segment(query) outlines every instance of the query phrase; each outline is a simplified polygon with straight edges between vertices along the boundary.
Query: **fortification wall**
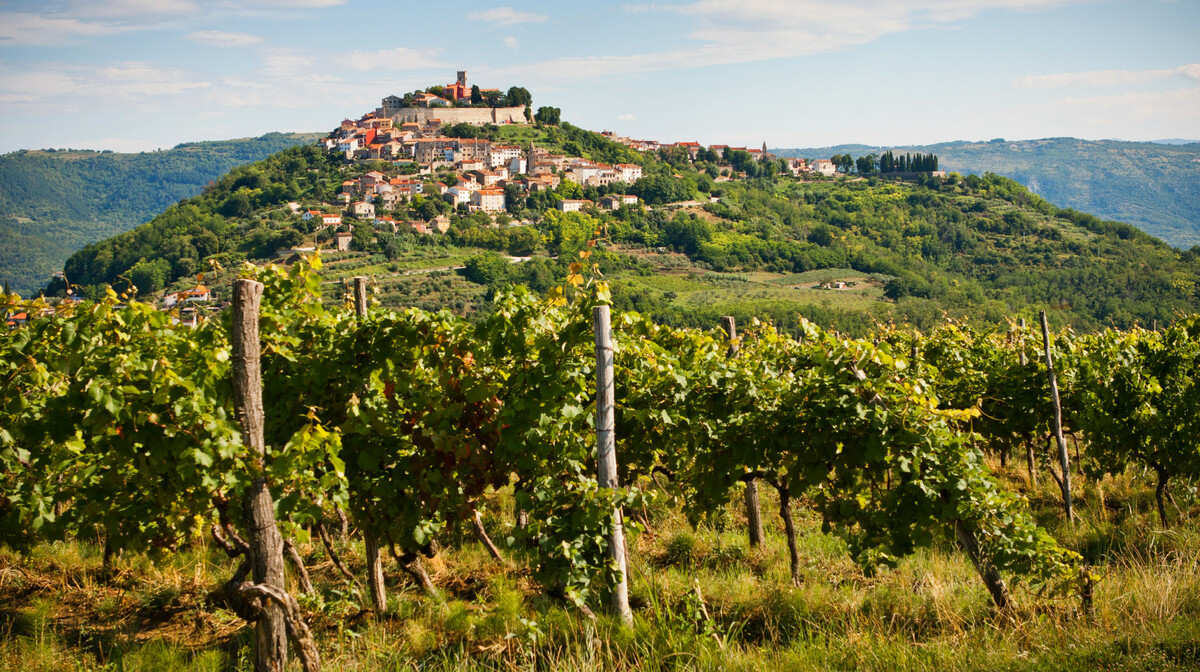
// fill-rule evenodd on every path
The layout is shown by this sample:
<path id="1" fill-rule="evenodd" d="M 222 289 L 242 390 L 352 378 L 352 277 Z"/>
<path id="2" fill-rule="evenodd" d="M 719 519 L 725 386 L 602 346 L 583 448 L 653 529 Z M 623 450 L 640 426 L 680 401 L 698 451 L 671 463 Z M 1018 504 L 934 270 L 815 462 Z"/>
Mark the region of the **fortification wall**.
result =
<path id="1" fill-rule="evenodd" d="M 423 123 L 431 119 L 439 119 L 446 125 L 461 123 L 479 124 L 526 123 L 523 107 L 483 108 L 466 108 L 435 107 L 425 108 L 382 109 L 379 116 L 390 115 L 396 124 L 411 122 Z"/>

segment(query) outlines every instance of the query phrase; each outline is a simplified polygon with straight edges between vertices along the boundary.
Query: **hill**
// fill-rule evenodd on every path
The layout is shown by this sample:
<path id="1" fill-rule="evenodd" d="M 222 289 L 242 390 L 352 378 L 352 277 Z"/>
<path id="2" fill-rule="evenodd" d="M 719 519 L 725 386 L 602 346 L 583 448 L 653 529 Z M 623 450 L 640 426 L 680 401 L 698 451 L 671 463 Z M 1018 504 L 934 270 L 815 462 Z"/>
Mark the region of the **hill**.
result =
<path id="1" fill-rule="evenodd" d="M 164 151 L 129 154 L 73 150 L 20 151 L 0 156 L 0 281 L 8 282 L 12 289 L 26 294 L 39 289 L 72 253 L 85 245 L 128 230 L 162 212 L 170 205 L 199 193 L 202 187 L 238 165 L 256 161 L 291 146 L 314 142 L 316 134 L 272 133 L 256 138 L 182 144 Z"/>
<path id="2" fill-rule="evenodd" d="M 1187 248 L 1200 243 L 1200 143 L 1172 144 L 1110 140 L 1088 141 L 1066 137 L 1022 141 L 954 142 L 920 146 L 874 147 L 864 145 L 772 150 L 779 155 L 824 158 L 843 153 L 860 155 L 887 149 L 936 153 L 944 170 L 965 173 L 996 173 L 1016 180 L 1052 203 L 1133 225 L 1177 247 Z"/>
<path id="3" fill-rule="evenodd" d="M 998 322 L 1052 307 L 1055 322 L 1082 329 L 1172 320 L 1178 311 L 1200 310 L 1200 253 L 1180 252 L 1131 226 L 1056 207 L 1010 179 L 994 175 L 923 179 L 919 183 L 872 180 L 798 179 L 784 174 L 779 161 L 754 162 L 743 156 L 689 160 L 685 153 L 640 154 L 591 132 L 564 124 L 557 128 L 511 127 L 488 130 L 501 142 L 533 140 L 538 147 L 604 162 L 639 162 L 645 175 L 634 183 L 586 187 L 565 179 L 556 187 L 524 191 L 516 179 L 504 187 L 507 211 L 497 216 L 452 208 L 437 192 L 437 181 L 452 185 L 458 177 L 450 166 L 413 181 L 415 166 L 381 161 L 346 161 L 342 155 L 311 146 L 293 148 L 231 172 L 201 194 L 173 206 L 145 226 L 79 250 L 65 265 L 68 277 L 92 294 L 108 283 L 138 286 L 143 294 L 186 285 L 195 272 L 271 258 L 299 245 L 331 247 L 335 227 L 323 228 L 300 213 L 314 208 L 340 212 L 339 191 L 360 191 L 373 170 L 402 184 L 421 183 L 424 191 L 377 214 L 395 221 L 343 214 L 340 230 L 352 233 L 349 252 L 339 252 L 325 270 L 329 281 L 357 274 L 374 276 L 385 305 L 487 311 L 490 293 L 508 283 L 522 283 L 542 292 L 565 278 L 567 264 L 596 231 L 604 232 L 594 260 L 612 281 L 616 308 L 642 311 L 663 323 L 712 326 L 720 315 L 766 319 L 790 329 L 799 313 L 823 324 L 862 334 L 873 321 L 894 319 L 927 328 L 950 316 Z M 599 201 L 607 193 L 634 193 L 645 206 L 560 212 L 564 199 Z M 445 234 L 421 232 L 439 216 L 447 226 Z M 285 206 L 292 200 L 302 204 L 298 213 Z"/>

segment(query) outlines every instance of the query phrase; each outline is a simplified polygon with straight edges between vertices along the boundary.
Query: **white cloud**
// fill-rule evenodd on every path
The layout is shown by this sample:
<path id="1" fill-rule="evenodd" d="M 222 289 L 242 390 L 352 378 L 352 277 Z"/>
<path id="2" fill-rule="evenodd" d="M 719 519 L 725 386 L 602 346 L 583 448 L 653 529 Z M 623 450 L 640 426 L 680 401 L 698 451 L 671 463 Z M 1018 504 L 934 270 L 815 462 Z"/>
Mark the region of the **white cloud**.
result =
<path id="1" fill-rule="evenodd" d="M 466 19 L 486 22 L 501 26 L 510 26 L 523 23 L 542 23 L 549 19 L 548 15 L 520 11 L 506 6 L 466 15 Z"/>
<path id="2" fill-rule="evenodd" d="M 109 35 L 129 30 L 129 27 L 110 23 L 88 22 L 70 18 L 45 17 L 37 14 L 27 13 L 0 14 L 0 46 L 55 46 L 74 42 L 77 38 Z"/>
<path id="3" fill-rule="evenodd" d="M 184 36 L 189 40 L 209 46 L 220 47 L 242 47 L 262 42 L 262 38 L 258 36 L 239 32 L 217 31 L 195 31 Z"/>
<path id="4" fill-rule="evenodd" d="M 60 5 L 50 5 L 45 12 L 35 5 L 32 11 L 5 11 L 0 2 L 0 46 L 58 46 L 77 43 L 82 38 L 104 36 L 130 31 L 164 27 L 181 28 L 179 21 L 230 12 L 243 14 L 256 12 L 278 14 L 283 10 L 323 8 L 345 4 L 346 0 L 206 0 L 70 0 Z"/>
<path id="5" fill-rule="evenodd" d="M 137 18 L 149 15 L 157 16 L 194 14 L 200 11 L 198 3 L 191 0 L 106 0 L 99 2 L 85 0 L 72 2 L 69 8 L 63 13 L 72 16 L 90 18 Z"/>
<path id="6" fill-rule="evenodd" d="M 399 47 L 374 51 L 355 51 L 335 56 L 334 61 L 358 72 L 376 71 L 393 71 L 412 70 L 446 66 L 435 57 L 441 51 L 437 49 L 414 49 Z"/>
<path id="7" fill-rule="evenodd" d="M 1189 64 L 1175 68 L 1133 71 L 1125 70 L 1110 70 L 1042 75 L 1030 75 L 1013 80 L 1013 85 L 1019 88 L 1055 88 L 1097 86 L 1112 86 L 1142 83 L 1175 77 L 1183 77 L 1200 82 L 1200 64 Z"/>
<path id="8" fill-rule="evenodd" d="M 143 105 L 154 99 L 177 96 L 192 90 L 208 89 L 212 83 L 190 73 L 179 70 L 163 68 L 144 62 L 121 62 L 101 67 L 78 65 L 62 65 L 0 74 L 0 101 L 12 105 L 20 105 L 42 114 L 46 109 L 94 109 L 125 105 Z"/>
<path id="9" fill-rule="evenodd" d="M 621 121 L 632 122 L 636 120 L 636 116 L 630 113 L 618 115 L 617 119 Z"/>
<path id="10" fill-rule="evenodd" d="M 1157 92 L 1139 92 L 1105 96 L 1083 97 L 1067 97 L 1041 104 L 1014 108 L 1008 112 L 1012 124 L 1026 123 L 1032 119 L 1047 119 L 1068 120 L 1059 134 L 1088 138 L 1109 138 L 1114 137 L 1147 139 L 1169 137 L 1200 137 L 1200 87 Z"/>
<path id="11" fill-rule="evenodd" d="M 512 49 L 517 49 L 520 45 L 519 41 L 514 37 L 510 36 L 505 38 L 503 42 L 505 47 Z"/>
<path id="12" fill-rule="evenodd" d="M 226 2 L 222 5 L 235 9 L 252 9 L 256 8 L 279 9 L 312 9 L 345 5 L 348 0 L 239 0 L 235 2 Z"/>
<path id="13" fill-rule="evenodd" d="M 140 62 L 128 62 L 98 69 L 95 74 L 98 79 L 104 80 L 104 86 L 122 95 L 151 96 L 164 96 L 175 95 L 191 89 L 212 87 L 209 81 L 189 81 L 188 74 L 178 70 L 160 68 L 148 63 Z"/>
<path id="14" fill-rule="evenodd" d="M 569 57 L 504 70 L 504 74 L 560 80 L 579 80 L 606 75 L 734 64 L 825 53 L 872 42 L 887 35 L 945 25 L 971 18 L 987 10 L 1033 11 L 1098 0 L 862 0 L 853 4 L 842 0 L 703 0 L 681 5 L 638 4 L 624 6 L 626 13 L 669 12 L 694 21 L 689 37 L 699 43 L 694 47 L 662 52 L 614 56 Z"/>

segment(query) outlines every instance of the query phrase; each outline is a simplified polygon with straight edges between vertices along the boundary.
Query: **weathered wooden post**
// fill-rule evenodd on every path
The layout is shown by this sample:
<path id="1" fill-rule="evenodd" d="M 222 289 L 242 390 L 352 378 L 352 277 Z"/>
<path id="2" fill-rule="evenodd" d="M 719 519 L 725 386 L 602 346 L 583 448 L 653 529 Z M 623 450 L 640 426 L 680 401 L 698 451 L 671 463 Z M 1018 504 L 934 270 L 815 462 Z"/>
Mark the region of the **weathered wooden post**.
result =
<path id="1" fill-rule="evenodd" d="M 1037 477 L 1035 453 L 1033 444 L 1029 437 L 1023 437 L 1025 441 L 1027 465 L 1031 490 L 1036 490 L 1037 486 Z M 1026 325 L 1026 318 L 1019 318 L 1019 325 L 1018 352 L 1019 364 L 1023 369 L 1028 363 L 1024 348 L 1024 341 Z"/>
<path id="2" fill-rule="evenodd" d="M 593 310 L 597 377 L 596 420 L 597 454 L 597 475 L 599 488 L 615 489 L 617 485 L 617 464 L 615 450 L 615 402 L 613 373 L 614 361 L 610 322 L 610 311 L 608 306 L 596 306 Z M 608 547 L 608 555 L 620 572 L 620 578 L 611 588 L 610 607 L 624 625 L 632 625 L 632 613 L 629 606 L 625 544 L 621 509 L 617 507 L 613 512 L 614 524 Z"/>
<path id="3" fill-rule="evenodd" d="M 1065 512 L 1068 520 L 1072 521 L 1073 517 L 1069 460 L 1069 455 L 1062 429 L 1062 414 L 1060 398 L 1055 374 L 1050 346 L 1050 337 L 1046 312 L 1042 310 L 1040 316 L 1043 334 L 1045 359 L 1048 371 L 1049 383 L 1054 414 L 1053 419 L 1053 429 L 1059 450 L 1059 454 L 1062 473 L 1062 490 Z"/>
<path id="4" fill-rule="evenodd" d="M 744 495 L 746 512 L 748 523 L 748 534 L 749 544 L 753 549 L 762 546 L 764 534 L 761 513 L 760 499 L 757 480 L 751 479 L 746 482 Z M 731 316 L 722 316 L 722 325 L 730 341 L 727 357 L 731 358 L 735 357 L 739 349 L 737 337 L 735 318 Z"/>
<path id="5" fill-rule="evenodd" d="M 378 540 L 373 533 L 367 531 L 364 535 L 368 585 L 373 609 L 377 615 L 382 615 L 386 610 L 386 593 L 385 580 L 381 555 Z M 356 315 L 360 318 L 364 318 L 367 314 L 367 278 L 363 276 L 355 276 L 353 280 L 353 290 Z"/>
<path id="6" fill-rule="evenodd" d="M 264 285 L 251 279 L 237 279 L 233 288 L 233 321 L 232 334 L 234 401 L 244 441 L 251 451 L 254 472 L 253 481 L 243 500 L 243 508 L 249 534 L 250 557 L 254 582 L 283 593 L 286 589 L 282 537 L 276 525 L 272 498 L 265 475 L 264 409 L 262 396 L 261 351 L 259 336 L 259 312 Z M 254 654 L 255 672 L 283 672 L 287 661 L 287 639 L 284 615 L 276 601 L 261 600 L 261 612 L 256 623 L 256 644 Z"/>

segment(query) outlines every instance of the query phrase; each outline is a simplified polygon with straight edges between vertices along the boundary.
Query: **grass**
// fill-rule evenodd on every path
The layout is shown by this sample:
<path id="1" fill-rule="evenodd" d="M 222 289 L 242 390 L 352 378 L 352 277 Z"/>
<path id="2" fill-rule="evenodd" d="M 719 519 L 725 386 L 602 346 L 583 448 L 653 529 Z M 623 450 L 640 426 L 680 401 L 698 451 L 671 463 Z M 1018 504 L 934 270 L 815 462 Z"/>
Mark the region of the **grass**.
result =
<path id="1" fill-rule="evenodd" d="M 769 488 L 762 490 L 767 537 L 763 549 L 748 548 L 741 507 L 731 506 L 708 523 L 692 529 L 680 511 L 661 498 L 646 512 L 651 528 L 630 537 L 633 628 L 623 630 L 602 612 L 594 623 L 569 606 L 545 596 L 529 578 L 529 557 L 521 547 L 505 549 L 508 563 L 496 563 L 468 534 L 448 533 L 444 550 L 428 567 L 447 600 L 445 606 L 430 601 L 388 566 L 389 614 L 376 621 L 338 575 L 319 545 L 300 546 L 319 593 L 303 599 L 308 619 L 318 637 L 326 670 L 608 670 L 612 669 L 791 670 L 1187 670 L 1200 669 L 1200 530 L 1195 501 L 1183 501 L 1170 530 L 1158 527 L 1150 483 L 1136 473 L 1077 486 L 1078 523 L 1065 523 L 1052 481 L 1030 492 L 1020 469 L 997 469 L 1003 481 L 1027 494 L 1040 518 L 1061 542 L 1082 552 L 1099 577 L 1093 619 L 1083 619 L 1072 601 L 1040 600 L 1015 584 L 1016 609 L 996 613 L 972 566 L 948 541 L 917 552 L 896 569 L 868 576 L 849 560 L 842 540 L 821 532 L 820 517 L 801 506 L 796 509 L 802 581 L 791 586 L 782 529 Z M 0 670 L 249 670 L 250 629 L 210 597 L 234 570 L 232 562 L 200 541 L 157 564 L 134 554 L 119 558 L 111 574 L 102 571 L 99 549 L 91 542 L 43 544 L 24 554 L 0 547 Z M 513 526 L 511 492 L 491 493 L 484 524 L 501 541 Z M 361 545 L 336 541 L 343 559 L 360 575 L 364 570 Z"/>
<path id="2" fill-rule="evenodd" d="M 622 273 L 615 276 L 614 285 L 623 285 L 632 291 L 658 294 L 675 306 L 686 308 L 710 308 L 720 310 L 744 309 L 752 311 L 761 309 L 765 312 L 777 305 L 786 306 L 789 312 L 803 313 L 810 306 L 853 312 L 869 313 L 884 303 L 882 282 L 874 277 L 866 277 L 860 272 L 838 269 L 798 274 L 757 272 L 743 273 L 720 273 L 689 267 L 672 267 L 652 275 Z M 847 280 L 856 282 L 855 286 L 837 290 L 813 289 L 812 284 L 831 280 Z"/>

